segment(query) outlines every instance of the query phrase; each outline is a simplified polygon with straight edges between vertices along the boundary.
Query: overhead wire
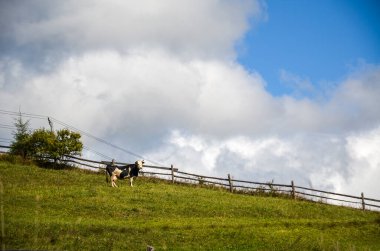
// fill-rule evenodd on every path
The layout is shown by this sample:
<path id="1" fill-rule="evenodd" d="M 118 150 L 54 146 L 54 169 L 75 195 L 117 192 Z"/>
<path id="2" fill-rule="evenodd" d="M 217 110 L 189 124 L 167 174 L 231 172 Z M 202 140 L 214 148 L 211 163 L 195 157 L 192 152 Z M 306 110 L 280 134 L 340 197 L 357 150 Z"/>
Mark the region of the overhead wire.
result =
<path id="1" fill-rule="evenodd" d="M 25 117 L 39 119 L 47 119 L 47 116 L 34 114 L 21 112 L 17 112 L 4 110 L 0 109 L 0 114 L 15 116 L 17 116 L 21 115 Z"/>
<path id="2" fill-rule="evenodd" d="M 0 123 L 0 128 L 4 129 L 8 129 L 13 130 L 17 128 L 11 126 L 5 125 L 1 125 Z"/>
<path id="3" fill-rule="evenodd" d="M 111 147 L 119 150 L 135 157 L 140 158 L 157 165 L 162 165 L 162 164 L 153 160 L 148 159 L 141 155 L 133 152 L 129 150 L 116 145 L 105 140 L 95 136 L 85 131 L 79 129 L 52 117 L 48 116 L 35 114 L 20 112 L 9 111 L 0 109 L 0 114 L 15 116 L 20 116 L 20 115 L 28 118 L 43 119 L 45 120 L 49 118 L 56 123 L 57 123 L 67 128 L 80 133 L 85 136 L 86 136 L 95 140 Z M 13 128 L 6 128 L 9 129 L 15 129 Z M 1 129 L 1 124 L 0 127 Z"/>
<path id="4" fill-rule="evenodd" d="M 90 148 L 86 146 L 83 146 L 83 148 L 90 152 L 91 152 L 99 156 L 107 159 L 112 160 L 113 158 L 106 155 Z"/>
<path id="5" fill-rule="evenodd" d="M 131 151 L 118 146 L 103 139 L 99 138 L 84 131 L 67 124 L 52 117 L 50 117 L 53 121 L 75 131 L 80 132 L 81 134 L 96 140 L 102 143 L 107 145 L 124 152 L 129 154 L 138 158 L 141 158 L 154 164 L 155 164 L 162 165 L 156 161 L 150 160 L 139 154 L 135 153 Z"/>
<path id="6" fill-rule="evenodd" d="M 0 124 L 0 126 L 13 128 L 17 128 L 15 126 L 11 125 L 4 124 Z"/>

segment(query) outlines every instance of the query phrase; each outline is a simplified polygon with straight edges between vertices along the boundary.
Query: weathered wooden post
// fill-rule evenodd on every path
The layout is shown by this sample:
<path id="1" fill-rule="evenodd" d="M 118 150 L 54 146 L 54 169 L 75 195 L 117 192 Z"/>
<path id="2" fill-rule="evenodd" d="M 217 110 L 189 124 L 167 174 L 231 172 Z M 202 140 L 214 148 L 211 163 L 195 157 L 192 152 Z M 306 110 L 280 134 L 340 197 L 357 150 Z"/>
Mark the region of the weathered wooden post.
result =
<path id="1" fill-rule="evenodd" d="M 232 194 L 233 190 L 233 184 L 231 178 L 231 176 L 232 175 L 228 174 L 229 188 L 229 189 Z"/>
<path id="2" fill-rule="evenodd" d="M 198 182 L 201 187 L 204 183 L 204 178 L 200 176 L 198 176 Z"/>
<path id="3" fill-rule="evenodd" d="M 171 170 L 172 182 L 174 185 L 174 169 L 173 165 L 171 165 Z"/>
<path id="4" fill-rule="evenodd" d="M 292 179 L 291 184 L 292 188 L 291 195 L 293 199 L 296 199 L 295 190 L 294 182 Z"/>
<path id="5" fill-rule="evenodd" d="M 364 194 L 362 191 L 361 195 L 362 205 L 362 210 L 365 210 L 365 205 Z"/>

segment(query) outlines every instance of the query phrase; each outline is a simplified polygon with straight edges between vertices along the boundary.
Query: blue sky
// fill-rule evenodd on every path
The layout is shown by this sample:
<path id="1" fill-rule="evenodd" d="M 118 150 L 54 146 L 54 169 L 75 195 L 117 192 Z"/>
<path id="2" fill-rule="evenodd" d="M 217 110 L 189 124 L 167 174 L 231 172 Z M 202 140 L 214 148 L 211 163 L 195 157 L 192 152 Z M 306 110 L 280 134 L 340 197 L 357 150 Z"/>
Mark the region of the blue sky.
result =
<path id="1" fill-rule="evenodd" d="M 346 1 L 340 0 L 333 1 L 329 0 L 314 1 L 304 0 L 290 0 L 286 1 L 265 1 L 267 15 L 264 21 L 252 26 L 239 46 L 238 61 L 248 69 L 258 71 L 267 82 L 266 89 L 274 95 L 292 94 L 293 90 L 280 79 L 280 71 L 284 70 L 298 76 L 303 79 L 307 79 L 318 89 L 327 83 L 332 85 L 348 75 L 351 71 L 362 63 L 375 64 L 380 63 L 380 2 L 375 0 L 350 0 Z"/>

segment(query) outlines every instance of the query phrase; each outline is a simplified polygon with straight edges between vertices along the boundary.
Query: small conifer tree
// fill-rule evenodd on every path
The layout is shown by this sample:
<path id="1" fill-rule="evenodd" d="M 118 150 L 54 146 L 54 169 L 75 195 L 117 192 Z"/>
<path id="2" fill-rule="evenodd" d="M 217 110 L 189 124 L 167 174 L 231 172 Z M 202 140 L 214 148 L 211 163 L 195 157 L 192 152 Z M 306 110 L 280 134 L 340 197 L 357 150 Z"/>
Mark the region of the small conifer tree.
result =
<path id="1" fill-rule="evenodd" d="M 14 139 L 11 144 L 10 153 L 13 154 L 22 156 L 25 159 L 30 153 L 30 145 L 29 143 L 30 137 L 29 120 L 24 121 L 22 117 L 21 113 L 20 113 L 18 118 L 16 119 L 14 124 L 16 128 L 16 132 L 13 132 Z"/>

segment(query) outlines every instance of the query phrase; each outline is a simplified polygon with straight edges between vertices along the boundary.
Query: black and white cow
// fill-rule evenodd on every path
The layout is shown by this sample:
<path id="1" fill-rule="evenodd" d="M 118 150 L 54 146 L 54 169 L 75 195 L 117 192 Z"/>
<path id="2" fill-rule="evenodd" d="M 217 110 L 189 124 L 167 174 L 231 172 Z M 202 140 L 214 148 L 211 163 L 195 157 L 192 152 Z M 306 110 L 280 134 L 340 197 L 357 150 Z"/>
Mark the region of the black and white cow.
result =
<path id="1" fill-rule="evenodd" d="M 144 162 L 145 164 L 144 160 L 139 160 L 134 163 L 136 164 L 132 164 L 124 166 L 116 166 L 114 162 L 114 160 L 113 159 L 111 164 L 106 166 L 106 180 L 108 184 L 108 179 L 110 176 L 112 188 L 113 187 L 117 187 L 116 182 L 117 179 L 124 179 L 129 178 L 130 180 L 130 186 L 133 187 L 133 179 L 134 177 L 138 177 L 139 173 L 139 171 L 142 169 Z"/>

